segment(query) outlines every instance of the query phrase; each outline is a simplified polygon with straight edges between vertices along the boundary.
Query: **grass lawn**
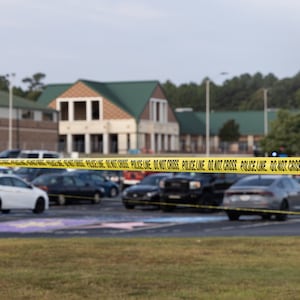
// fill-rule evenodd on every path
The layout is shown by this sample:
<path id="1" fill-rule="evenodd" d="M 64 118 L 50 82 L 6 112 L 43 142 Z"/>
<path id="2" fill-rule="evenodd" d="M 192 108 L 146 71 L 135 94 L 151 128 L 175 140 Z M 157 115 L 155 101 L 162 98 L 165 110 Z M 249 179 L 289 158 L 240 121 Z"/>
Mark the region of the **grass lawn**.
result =
<path id="1" fill-rule="evenodd" d="M 53 300 L 91 299 L 196 299 L 300 299 L 300 237 L 256 238 L 171 238 L 105 239 L 101 238 L 47 239 L 1 239 L 0 248 L 1 257 L 0 264 L 0 287 L 1 299 L 49 299 Z"/>

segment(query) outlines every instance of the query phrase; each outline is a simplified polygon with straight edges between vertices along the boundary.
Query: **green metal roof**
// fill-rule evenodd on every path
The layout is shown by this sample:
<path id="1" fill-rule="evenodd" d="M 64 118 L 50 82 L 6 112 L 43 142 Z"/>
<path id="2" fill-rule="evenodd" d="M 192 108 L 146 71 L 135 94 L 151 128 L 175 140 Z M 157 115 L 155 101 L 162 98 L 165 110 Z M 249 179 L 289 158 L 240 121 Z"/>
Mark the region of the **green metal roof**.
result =
<path id="1" fill-rule="evenodd" d="M 178 120 L 180 128 L 180 134 L 202 135 L 205 133 L 205 124 L 195 112 L 191 111 L 185 111 L 181 112 L 175 112 L 176 118 Z"/>
<path id="2" fill-rule="evenodd" d="M 152 95 L 155 89 L 159 85 L 159 81 L 141 81 L 119 82 L 106 82 L 106 83 L 87 80 L 79 80 L 76 82 L 82 82 L 93 90 L 109 100 L 113 103 L 127 112 L 135 118 L 139 119 L 144 109 Z M 43 103 L 41 104 L 47 105 L 56 98 L 64 92 L 75 84 L 52 84 L 48 85 L 38 100 L 38 103 Z"/>
<path id="3" fill-rule="evenodd" d="M 49 108 L 41 103 L 37 103 L 36 101 L 30 100 L 14 95 L 13 96 L 13 107 L 17 108 L 26 109 L 38 110 L 49 111 L 56 111 L 53 109 Z M 9 93 L 4 91 L 0 91 L 0 107 L 9 107 Z"/>
<path id="4" fill-rule="evenodd" d="M 223 126 L 226 122 L 232 119 L 239 125 L 239 130 L 241 135 L 264 135 L 264 111 L 234 111 L 218 112 L 212 111 L 210 114 L 210 135 L 218 135 L 219 131 Z M 179 122 L 180 126 L 180 133 L 196 135 L 206 135 L 206 112 L 199 112 L 189 111 L 187 112 L 176 112 L 176 116 Z M 275 111 L 268 111 L 268 126 L 276 118 L 277 112 Z"/>
<path id="5" fill-rule="evenodd" d="M 50 103 L 69 88 L 73 85 L 71 84 L 49 84 L 51 85 L 47 85 L 45 89 L 40 96 L 36 102 L 47 107 Z"/>
<path id="6" fill-rule="evenodd" d="M 114 82 L 106 84 L 109 89 L 120 99 L 121 99 L 123 104 L 126 111 L 137 119 L 139 119 L 152 95 L 155 89 L 159 85 L 159 81 L 138 81 L 134 82 Z"/>

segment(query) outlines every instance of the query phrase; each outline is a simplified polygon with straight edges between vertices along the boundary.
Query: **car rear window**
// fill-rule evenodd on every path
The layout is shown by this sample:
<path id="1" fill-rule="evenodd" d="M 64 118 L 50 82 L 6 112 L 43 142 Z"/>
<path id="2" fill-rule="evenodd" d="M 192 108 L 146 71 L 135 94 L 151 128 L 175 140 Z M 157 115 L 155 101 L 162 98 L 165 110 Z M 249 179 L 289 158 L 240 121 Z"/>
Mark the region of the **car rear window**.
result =
<path id="1" fill-rule="evenodd" d="M 23 158 L 39 158 L 39 154 L 37 153 L 21 153 L 20 157 Z"/>
<path id="2" fill-rule="evenodd" d="M 267 178 L 257 177 L 258 178 L 253 178 L 249 179 L 249 178 L 242 180 L 238 181 L 235 185 L 236 186 L 269 186 L 273 183 L 275 179 L 271 178 Z"/>
<path id="3" fill-rule="evenodd" d="M 48 153 L 44 153 L 43 156 L 43 158 L 59 158 L 59 155 L 57 154 Z"/>

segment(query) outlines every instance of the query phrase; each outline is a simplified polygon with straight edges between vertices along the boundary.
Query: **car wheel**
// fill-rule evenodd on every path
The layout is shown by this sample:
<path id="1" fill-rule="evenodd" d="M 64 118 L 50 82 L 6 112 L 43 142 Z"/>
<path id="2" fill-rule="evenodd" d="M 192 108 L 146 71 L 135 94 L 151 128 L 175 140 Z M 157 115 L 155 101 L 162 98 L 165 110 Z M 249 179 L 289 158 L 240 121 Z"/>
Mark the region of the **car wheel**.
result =
<path id="1" fill-rule="evenodd" d="M 160 208 L 163 212 L 169 212 L 173 211 L 175 207 L 174 205 L 162 204 L 161 203 Z"/>
<path id="2" fill-rule="evenodd" d="M 124 207 L 127 209 L 134 209 L 135 207 L 136 206 L 127 202 L 123 202 Z"/>
<path id="3" fill-rule="evenodd" d="M 58 197 L 57 201 L 58 205 L 62 206 L 66 204 L 66 199 L 64 195 L 60 194 L 59 196 L 58 194 Z"/>
<path id="4" fill-rule="evenodd" d="M 2 209 L 2 203 L 0 199 L 0 209 L 3 214 L 6 214 L 10 212 L 10 210 L 6 209 Z"/>
<path id="5" fill-rule="evenodd" d="M 208 213 L 209 212 L 213 212 L 214 210 L 214 209 L 207 206 L 212 206 L 213 202 L 213 194 L 209 192 L 205 192 L 200 199 L 199 203 L 200 207 L 200 211 Z M 201 207 L 202 206 L 204 207 Z"/>
<path id="6" fill-rule="evenodd" d="M 266 213 L 267 214 L 263 214 L 262 217 L 263 220 L 270 220 L 272 218 L 272 214 Z"/>
<path id="7" fill-rule="evenodd" d="M 276 214 L 276 220 L 279 221 L 285 221 L 287 219 L 288 215 L 284 213 L 280 213 Z M 288 211 L 289 209 L 288 202 L 285 200 L 283 200 L 280 206 L 280 211 Z"/>
<path id="8" fill-rule="evenodd" d="M 33 213 L 40 213 L 44 212 L 45 208 L 45 200 L 42 198 L 38 198 L 36 202 L 35 207 L 33 210 Z"/>
<path id="9" fill-rule="evenodd" d="M 99 193 L 97 193 L 99 192 L 95 193 L 92 201 L 93 204 L 99 204 L 101 201 L 101 197 Z"/>
<path id="10" fill-rule="evenodd" d="M 109 197 L 114 198 L 112 197 L 117 197 L 118 193 L 118 189 L 115 187 L 111 187 L 109 193 Z"/>
<path id="11" fill-rule="evenodd" d="M 235 221 L 239 219 L 240 215 L 238 212 L 234 211 L 228 211 L 226 212 L 228 217 L 230 221 Z"/>

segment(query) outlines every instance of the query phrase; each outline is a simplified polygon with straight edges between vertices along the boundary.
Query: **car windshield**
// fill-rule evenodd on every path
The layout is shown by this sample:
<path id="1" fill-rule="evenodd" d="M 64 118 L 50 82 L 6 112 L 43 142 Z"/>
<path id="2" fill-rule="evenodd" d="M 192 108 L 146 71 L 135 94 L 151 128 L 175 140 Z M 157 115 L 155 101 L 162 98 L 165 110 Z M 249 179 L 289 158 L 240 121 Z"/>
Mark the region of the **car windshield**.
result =
<path id="1" fill-rule="evenodd" d="M 14 172 L 17 174 L 22 174 L 20 175 L 25 174 L 27 174 L 25 175 L 30 174 L 34 174 L 37 170 L 34 168 L 20 168 Z"/>
<path id="2" fill-rule="evenodd" d="M 21 151 L 15 150 L 7 150 L 0 152 L 0 158 L 4 158 L 11 157 L 13 158 L 18 156 L 20 152 Z"/>
<path id="3" fill-rule="evenodd" d="M 38 185 L 49 185 L 47 184 L 51 183 L 55 182 L 57 177 L 55 176 L 47 175 L 44 175 L 40 176 L 33 180 L 33 184 Z"/>
<path id="4" fill-rule="evenodd" d="M 174 176 L 186 176 L 197 177 L 201 177 L 205 176 L 210 175 L 209 173 L 205 173 L 193 172 L 179 172 L 174 174 L 176 175 Z"/>
<path id="5" fill-rule="evenodd" d="M 158 186 L 160 181 L 165 177 L 159 176 L 148 176 L 144 178 L 140 183 L 142 185 L 149 185 Z"/>
<path id="6" fill-rule="evenodd" d="M 275 179 L 273 178 L 255 177 L 253 178 L 246 178 L 239 181 L 234 185 L 236 186 L 269 186 L 273 183 Z"/>

